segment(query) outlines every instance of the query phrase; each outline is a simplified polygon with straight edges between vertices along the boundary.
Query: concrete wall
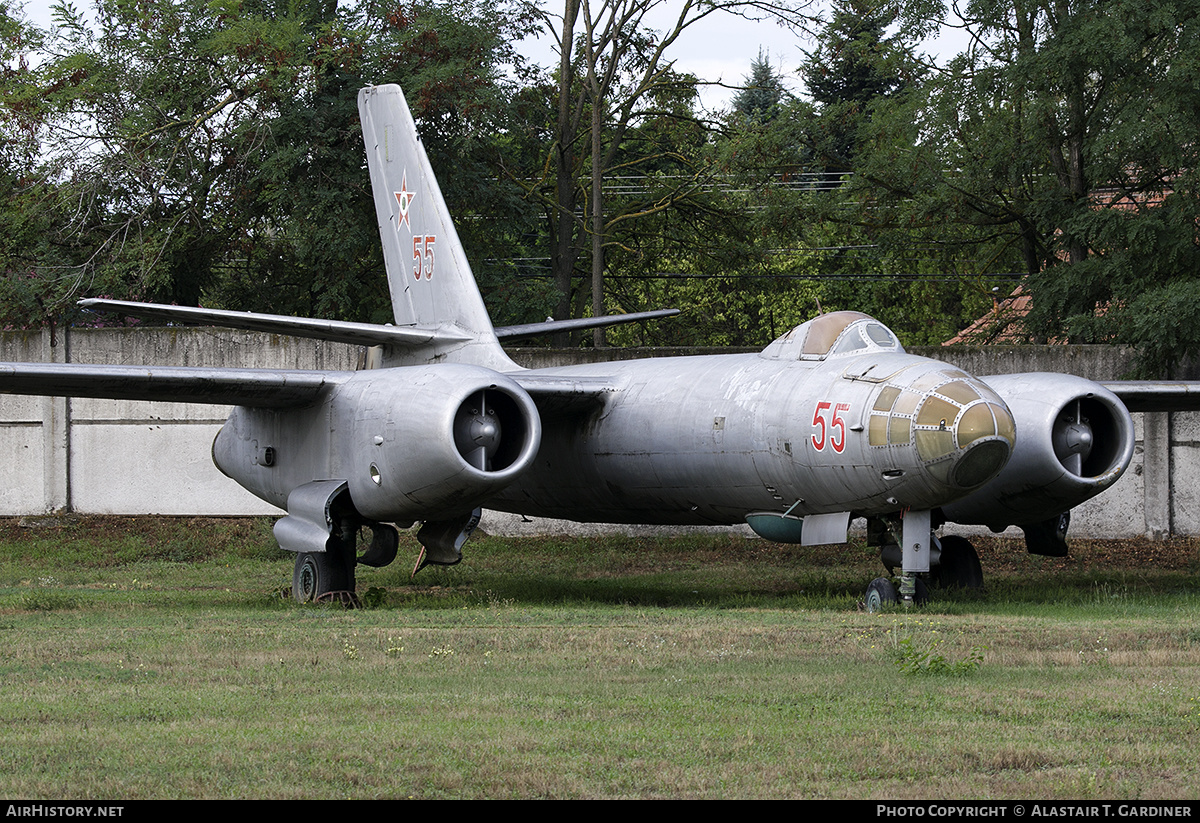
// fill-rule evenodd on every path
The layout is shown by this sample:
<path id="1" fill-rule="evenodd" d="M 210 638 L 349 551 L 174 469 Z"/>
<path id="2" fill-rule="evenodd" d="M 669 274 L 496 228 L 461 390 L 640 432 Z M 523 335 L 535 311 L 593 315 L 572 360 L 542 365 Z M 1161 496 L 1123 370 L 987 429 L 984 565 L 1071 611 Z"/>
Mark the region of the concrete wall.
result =
<path id="1" fill-rule="evenodd" d="M 278 510 L 253 497 L 218 472 L 210 460 L 210 444 L 228 412 L 228 407 L 168 403 L 8 396 L 0 394 L 0 455 L 6 460 L 4 484 L 0 485 L 0 516 L 71 510 L 83 513 L 211 515 L 278 514 Z M 356 347 L 232 330 L 171 328 L 74 330 L 51 341 L 50 331 L 0 334 L 0 361 L 216 366 L 316 369 L 356 369 L 362 352 Z M 1072 535 L 1125 537 L 1200 533 L 1200 413 L 1134 415 L 1138 439 L 1133 464 L 1116 486 L 1073 512 Z M 1098 380 L 1120 378 L 1130 370 L 1133 352 L 1119 347 L 1020 346 L 1014 347 L 913 349 L 913 353 L 945 360 L 978 375 L 1034 371 L 1067 372 Z M 510 352 L 520 364 L 531 367 L 569 364 L 573 362 L 711 352 L 707 350 L 578 350 L 515 349 Z M 529 530 L 519 519 L 492 514 L 484 525 L 492 531 Z M 564 530 L 568 526 L 541 522 L 536 530 Z"/>
<path id="2" fill-rule="evenodd" d="M 7 456 L 6 479 L 0 492 L 0 515 L 16 515 L 65 510 L 96 514 L 244 515 L 277 514 L 279 510 L 249 494 L 219 472 L 210 459 L 212 441 L 231 408 L 224 406 L 95 399 L 0 396 L 0 455 Z M 0 334 L 0 361 L 354 370 L 361 348 L 264 334 L 208 329 L 130 329 L 74 330 L 51 343 L 49 332 Z"/>

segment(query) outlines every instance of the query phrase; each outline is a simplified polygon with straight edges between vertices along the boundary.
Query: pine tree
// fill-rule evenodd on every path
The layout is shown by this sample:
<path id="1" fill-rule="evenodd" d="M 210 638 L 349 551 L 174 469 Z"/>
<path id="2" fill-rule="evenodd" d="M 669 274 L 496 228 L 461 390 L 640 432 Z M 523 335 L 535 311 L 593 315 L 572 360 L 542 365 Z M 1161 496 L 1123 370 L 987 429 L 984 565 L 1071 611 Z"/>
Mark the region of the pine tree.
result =
<path id="1" fill-rule="evenodd" d="M 766 122 L 775 118 L 787 96 L 782 77 L 775 69 L 760 48 L 757 58 L 751 63 L 751 72 L 745 79 L 745 85 L 734 97 L 732 101 L 734 113 L 745 119 L 758 122 Z"/>
<path id="2" fill-rule="evenodd" d="M 885 36 L 886 29 L 895 19 L 895 14 L 872 0 L 842 0 L 836 4 L 833 18 L 820 37 L 816 51 L 806 53 L 807 59 L 800 69 L 806 88 L 819 114 L 813 137 L 815 152 L 828 172 L 852 172 L 860 143 L 859 128 L 869 116 L 872 103 L 878 99 L 891 97 L 903 90 L 911 78 L 913 66 L 906 50 L 896 41 Z"/>

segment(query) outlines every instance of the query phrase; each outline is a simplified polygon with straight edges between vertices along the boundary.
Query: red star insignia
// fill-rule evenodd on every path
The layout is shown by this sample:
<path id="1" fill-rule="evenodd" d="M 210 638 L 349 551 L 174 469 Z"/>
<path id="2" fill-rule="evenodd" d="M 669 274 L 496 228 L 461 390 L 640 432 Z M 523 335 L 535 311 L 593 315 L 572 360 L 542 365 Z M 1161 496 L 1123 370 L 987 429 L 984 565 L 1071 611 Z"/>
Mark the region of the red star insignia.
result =
<path id="1" fill-rule="evenodd" d="M 393 192 L 399 204 L 400 218 L 397 228 L 400 222 L 411 227 L 409 219 L 409 212 L 412 204 L 416 194 L 407 190 L 406 172 L 402 178 L 402 186 L 400 192 Z"/>

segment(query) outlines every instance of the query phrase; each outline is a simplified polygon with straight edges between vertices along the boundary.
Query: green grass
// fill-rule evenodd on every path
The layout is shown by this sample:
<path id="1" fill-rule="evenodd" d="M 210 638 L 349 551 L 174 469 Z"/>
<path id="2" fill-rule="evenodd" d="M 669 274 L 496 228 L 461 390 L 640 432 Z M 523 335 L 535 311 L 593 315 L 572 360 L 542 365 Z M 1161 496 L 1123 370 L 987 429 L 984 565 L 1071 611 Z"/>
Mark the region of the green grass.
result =
<path id="1" fill-rule="evenodd" d="M 1067 562 L 1030 558 L 1006 541 L 979 541 L 989 585 L 980 592 L 946 593 L 923 610 L 867 615 L 856 604 L 879 562 L 861 546 L 802 549 L 725 536 L 648 539 L 472 539 L 462 565 L 407 577 L 409 543 L 394 566 L 360 573 L 359 590 L 377 589 L 379 606 L 356 611 L 294 605 L 283 597 L 292 562 L 272 544 L 268 521 L 96 518 L 31 528 L 0 522 L 0 795 L 39 798 L 556 797 L 1191 798 L 1200 782 L 1200 592 L 1193 545 L 1082 543 Z"/>

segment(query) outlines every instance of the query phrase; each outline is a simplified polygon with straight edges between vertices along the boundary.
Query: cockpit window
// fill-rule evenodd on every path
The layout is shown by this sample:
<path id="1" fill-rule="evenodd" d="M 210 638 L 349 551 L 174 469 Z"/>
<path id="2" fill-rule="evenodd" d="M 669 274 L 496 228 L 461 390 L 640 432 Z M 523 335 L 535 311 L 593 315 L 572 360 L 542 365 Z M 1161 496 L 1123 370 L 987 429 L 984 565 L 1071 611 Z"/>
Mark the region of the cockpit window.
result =
<path id="1" fill-rule="evenodd" d="M 810 321 L 802 352 L 803 356 L 823 356 L 829 353 L 833 346 L 847 326 L 859 320 L 870 319 L 868 315 L 859 312 L 841 311 L 822 315 Z"/>
<path id="2" fill-rule="evenodd" d="M 768 345 L 760 355 L 768 359 L 791 360 L 822 360 L 828 357 L 867 351 L 903 351 L 894 334 L 878 321 L 860 312 L 841 311 L 821 315 L 797 327 Z"/>
<path id="3" fill-rule="evenodd" d="M 897 347 L 897 341 L 888 329 L 874 320 L 866 322 L 859 322 L 848 325 L 830 351 L 829 355 L 837 355 L 868 348 L 877 348 L 892 349 Z"/>
<path id="4" fill-rule="evenodd" d="M 861 329 L 852 325 L 842 334 L 829 352 L 832 355 L 848 353 L 868 347 L 868 342 L 861 333 Z"/>
<path id="5" fill-rule="evenodd" d="M 893 348 L 897 346 L 898 342 L 892 333 L 884 326 L 877 322 L 868 323 L 864 328 L 864 332 L 871 341 L 883 348 Z"/>
<path id="6" fill-rule="evenodd" d="M 859 319 L 854 319 L 843 327 L 833 344 L 824 351 L 810 353 L 806 342 L 805 355 L 810 357 L 814 354 L 822 357 L 835 356 L 873 349 L 896 350 L 900 348 L 897 340 L 888 329 L 877 321 L 861 315 Z M 811 330 L 808 339 L 813 339 Z M 853 314 L 847 311 L 843 314 Z"/>

